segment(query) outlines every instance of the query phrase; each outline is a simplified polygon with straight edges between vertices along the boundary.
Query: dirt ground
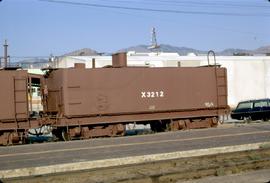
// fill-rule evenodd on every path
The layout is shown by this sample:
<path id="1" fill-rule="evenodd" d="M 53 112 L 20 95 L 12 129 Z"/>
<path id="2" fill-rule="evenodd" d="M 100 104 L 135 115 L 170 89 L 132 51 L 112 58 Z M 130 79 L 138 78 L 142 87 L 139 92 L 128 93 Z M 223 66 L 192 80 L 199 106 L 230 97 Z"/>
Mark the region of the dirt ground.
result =
<path id="1" fill-rule="evenodd" d="M 270 169 L 261 169 L 263 170 L 259 170 L 243 172 L 237 174 L 233 174 L 222 176 L 211 176 L 195 180 L 194 179 L 192 180 L 181 182 L 183 181 L 178 181 L 177 183 L 219 183 L 270 183 Z"/>

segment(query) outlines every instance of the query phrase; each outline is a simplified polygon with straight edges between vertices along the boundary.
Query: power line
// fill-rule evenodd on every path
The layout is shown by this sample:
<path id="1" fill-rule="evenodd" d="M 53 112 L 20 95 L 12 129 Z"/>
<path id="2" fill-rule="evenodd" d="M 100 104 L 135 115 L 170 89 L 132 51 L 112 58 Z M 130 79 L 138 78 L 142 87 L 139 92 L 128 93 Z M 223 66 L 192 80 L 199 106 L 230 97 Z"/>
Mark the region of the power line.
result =
<path id="1" fill-rule="evenodd" d="M 254 4 L 250 4 L 244 3 L 246 4 L 236 3 L 231 3 L 219 1 L 220 2 L 215 1 L 211 2 L 199 1 L 184 1 L 166 0 L 153 0 L 155 1 L 149 0 L 145 0 L 143 3 L 143 4 L 162 5 L 180 6 L 184 6 L 185 7 L 191 5 L 194 7 L 210 7 L 229 8 L 240 8 L 238 7 L 245 8 L 261 8 L 268 9 L 270 8 L 269 4 L 262 5 L 258 5 L 258 3 Z M 99 1 L 111 2 L 126 3 L 135 3 L 137 4 L 142 2 L 135 1 L 125 0 L 109 0 L 111 1 L 105 0 L 96 0 Z"/>
<path id="2" fill-rule="evenodd" d="M 82 6 L 92 7 L 101 8 L 118 9 L 127 10 L 142 11 L 151 12 L 170 13 L 180 14 L 199 15 L 207 15 L 226 16 L 238 16 L 245 17 L 249 16 L 262 17 L 270 17 L 270 15 L 268 14 L 258 14 L 232 13 L 216 12 L 196 11 L 182 11 L 178 10 L 162 9 L 145 8 L 122 6 L 108 5 L 91 3 L 73 2 L 69 1 L 55 0 L 38 0 L 40 1 L 52 3 L 65 4 L 69 5 Z"/>
<path id="3" fill-rule="evenodd" d="M 249 5 L 234 4 L 218 3 L 199 2 L 191 1 L 188 2 L 184 1 L 180 1 L 162 0 L 158 0 L 154 1 L 150 0 L 146 1 L 146 0 L 142 3 L 142 2 L 126 0 L 109 0 L 111 1 L 105 0 L 95 0 L 98 1 L 109 3 L 112 3 L 129 4 L 139 4 L 155 6 L 169 6 L 174 7 L 199 8 L 212 8 L 233 9 L 231 8 L 237 9 L 241 8 L 250 9 L 250 8 L 255 9 L 263 9 L 270 10 L 270 6 Z"/>
<path id="4" fill-rule="evenodd" d="M 167 0 L 157 0 L 154 2 L 163 2 L 179 4 L 194 5 L 212 6 L 216 6 L 229 7 L 240 7 L 245 8 L 243 7 L 254 8 L 269 8 L 269 6 L 258 5 L 257 3 L 255 4 L 232 3 L 231 1 L 231 3 L 219 1 L 208 2 L 202 1 L 183 1 Z"/>

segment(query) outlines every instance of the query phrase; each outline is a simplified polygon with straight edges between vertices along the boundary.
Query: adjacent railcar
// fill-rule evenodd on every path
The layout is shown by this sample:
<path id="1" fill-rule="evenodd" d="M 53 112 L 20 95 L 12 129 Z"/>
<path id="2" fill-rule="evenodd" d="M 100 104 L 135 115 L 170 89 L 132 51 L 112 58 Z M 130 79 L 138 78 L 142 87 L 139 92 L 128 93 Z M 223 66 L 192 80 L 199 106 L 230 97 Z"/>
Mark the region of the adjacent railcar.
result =
<path id="1" fill-rule="evenodd" d="M 39 127 L 39 122 L 36 120 L 30 120 L 31 110 L 30 112 L 29 108 L 31 101 L 29 101 L 29 90 L 32 86 L 29 86 L 29 74 L 24 70 L 17 70 L 17 68 L 9 68 L 0 70 L 0 102 L 1 100 L 0 109 L 0 145 L 5 145 L 9 144 L 16 143 L 22 140 L 26 133 L 27 129 Z"/>

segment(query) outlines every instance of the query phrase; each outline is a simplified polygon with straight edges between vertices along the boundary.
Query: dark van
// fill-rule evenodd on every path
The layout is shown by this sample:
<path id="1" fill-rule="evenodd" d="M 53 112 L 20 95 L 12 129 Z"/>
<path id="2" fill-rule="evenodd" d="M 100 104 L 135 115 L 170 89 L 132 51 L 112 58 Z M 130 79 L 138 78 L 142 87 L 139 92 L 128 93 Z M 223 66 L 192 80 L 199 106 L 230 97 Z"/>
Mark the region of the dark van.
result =
<path id="1" fill-rule="evenodd" d="M 246 119 L 257 120 L 261 120 L 268 121 L 270 118 L 270 99 L 261 99 L 257 100 L 251 100 L 239 102 L 236 109 L 231 112 L 231 118 L 234 119 L 241 120 Z"/>

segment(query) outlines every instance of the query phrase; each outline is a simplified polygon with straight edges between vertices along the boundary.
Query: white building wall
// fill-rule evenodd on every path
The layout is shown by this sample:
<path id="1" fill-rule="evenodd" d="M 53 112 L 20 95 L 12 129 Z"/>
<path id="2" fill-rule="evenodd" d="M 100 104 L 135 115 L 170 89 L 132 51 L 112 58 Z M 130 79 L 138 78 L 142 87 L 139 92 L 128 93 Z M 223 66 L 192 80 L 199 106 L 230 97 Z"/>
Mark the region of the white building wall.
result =
<path id="1" fill-rule="evenodd" d="M 70 68 L 74 67 L 75 63 L 84 63 L 87 69 L 88 68 L 92 68 L 93 65 L 92 60 L 94 57 L 95 61 L 95 67 L 99 68 L 102 67 L 109 65 L 112 65 L 112 57 L 110 56 L 67 56 L 65 57 L 59 57 L 55 59 L 51 66 L 54 68 Z"/>
<path id="2" fill-rule="evenodd" d="M 180 62 L 181 67 L 189 67 L 200 66 L 201 59 L 200 61 L 196 56 L 186 57 L 179 56 L 178 54 L 171 54 L 165 55 L 167 54 L 151 55 L 150 53 L 150 56 L 143 54 L 145 55 L 128 55 L 127 58 L 128 62 L 128 66 L 141 66 L 146 67 L 144 66 L 155 67 L 176 67 L 178 66 L 178 62 Z M 74 67 L 75 62 L 76 63 L 84 63 L 86 64 L 86 68 L 92 68 L 92 59 L 95 58 L 96 66 L 97 68 L 102 67 L 109 65 L 112 65 L 112 56 L 67 56 L 65 57 L 59 57 L 53 62 L 51 66 L 54 68 L 69 68 Z"/>
<path id="3" fill-rule="evenodd" d="M 270 98 L 270 57 L 269 60 L 266 60 L 265 58 L 264 62 L 264 66 L 265 80 L 265 88 L 266 98 Z"/>
<path id="4" fill-rule="evenodd" d="M 223 66 L 227 68 L 228 88 L 228 102 L 232 107 L 236 107 L 237 103 L 242 100 L 256 99 L 261 98 L 266 98 L 265 83 L 264 62 L 253 62 L 245 63 L 241 61 L 223 61 L 219 63 Z"/>
<path id="5" fill-rule="evenodd" d="M 242 57 L 237 57 L 230 56 L 232 57 L 217 57 L 217 62 L 222 66 L 227 68 L 228 90 L 228 101 L 229 105 L 233 108 L 237 105 L 239 101 L 245 100 L 265 98 L 270 97 L 270 86 L 269 88 L 270 80 L 270 57 L 258 57 L 254 56 Z M 206 60 L 200 63 L 204 64 L 207 63 Z"/>

